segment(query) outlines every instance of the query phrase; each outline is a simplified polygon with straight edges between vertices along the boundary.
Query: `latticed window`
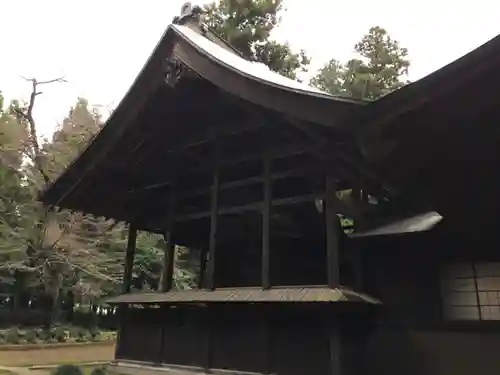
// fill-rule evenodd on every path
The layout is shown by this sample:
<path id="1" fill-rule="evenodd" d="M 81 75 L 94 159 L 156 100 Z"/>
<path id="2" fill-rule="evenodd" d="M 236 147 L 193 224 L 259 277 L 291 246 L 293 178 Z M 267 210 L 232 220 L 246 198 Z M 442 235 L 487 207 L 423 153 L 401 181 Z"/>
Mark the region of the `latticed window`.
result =
<path id="1" fill-rule="evenodd" d="M 500 262 L 491 262 L 489 263 L 465 263 L 453 264 L 443 267 L 441 275 L 441 286 L 443 315 L 446 320 L 500 320 Z"/>

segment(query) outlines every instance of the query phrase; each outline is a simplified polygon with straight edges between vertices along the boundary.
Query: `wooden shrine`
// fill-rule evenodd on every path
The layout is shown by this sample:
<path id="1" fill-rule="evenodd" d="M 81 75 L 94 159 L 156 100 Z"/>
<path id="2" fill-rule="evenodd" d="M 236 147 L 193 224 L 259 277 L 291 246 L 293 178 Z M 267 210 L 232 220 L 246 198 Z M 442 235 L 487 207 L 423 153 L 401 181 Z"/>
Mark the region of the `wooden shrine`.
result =
<path id="1" fill-rule="evenodd" d="M 492 83 L 500 82 L 500 40 L 495 39 L 447 67 L 373 103 L 337 98 L 269 71 L 264 65 L 246 60 L 201 22 L 198 9 L 185 5 L 182 15 L 170 25 L 128 93 L 90 145 L 40 197 L 44 204 L 124 221 L 130 224 L 124 279 L 124 294 L 109 301 L 119 307 L 120 327 L 115 360 L 116 371 L 123 374 L 153 373 L 296 374 L 494 374 L 500 366 L 496 351 L 500 346 L 495 320 L 500 320 L 500 263 L 494 231 L 498 218 L 498 132 L 492 124 L 498 119 L 495 97 L 484 85 L 484 76 Z M 136 236 L 138 230 L 164 234 L 167 245 L 161 287 L 156 293 L 130 293 Z M 199 253 L 198 287 L 189 291 L 173 289 L 174 247 L 177 243 Z"/>

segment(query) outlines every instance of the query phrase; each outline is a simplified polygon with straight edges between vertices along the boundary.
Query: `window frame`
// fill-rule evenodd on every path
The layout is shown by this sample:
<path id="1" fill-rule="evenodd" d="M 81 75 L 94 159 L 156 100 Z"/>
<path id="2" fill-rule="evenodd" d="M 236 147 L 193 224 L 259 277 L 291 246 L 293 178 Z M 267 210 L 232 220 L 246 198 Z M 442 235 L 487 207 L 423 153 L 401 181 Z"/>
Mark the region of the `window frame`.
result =
<path id="1" fill-rule="evenodd" d="M 441 307 L 441 321 L 452 325 L 461 324 L 459 325 L 477 326 L 478 323 L 490 326 L 500 326 L 500 261 L 453 261 L 441 265 L 439 269 L 439 295 Z M 449 312 L 456 308 L 466 308 L 468 307 L 474 308 L 477 312 L 477 318 L 466 318 L 458 316 L 454 317 Z M 451 299 L 450 295 L 455 294 L 457 298 L 461 292 L 463 295 L 473 293 L 475 298 L 475 303 L 457 304 L 446 302 Z M 473 286 L 471 291 L 464 287 L 465 290 L 454 290 L 452 284 L 461 280 L 472 280 Z M 488 278 L 491 283 L 497 282 L 499 287 L 488 288 L 479 286 L 478 281 L 483 280 L 487 283 Z M 483 304 L 482 299 L 488 299 L 490 293 L 496 293 L 495 299 L 495 303 L 488 302 Z M 486 319 L 483 310 L 488 307 L 495 307 L 498 311 L 494 312 L 490 311 L 485 313 L 489 315 Z M 478 276 L 478 268 L 483 267 L 483 271 Z M 455 276 L 452 275 L 454 266 L 456 267 Z M 460 268 L 462 268 L 464 273 L 460 274 Z M 469 268 L 470 274 L 465 271 Z M 491 266 L 496 264 L 496 268 Z M 495 270 L 492 273 L 491 269 Z"/>

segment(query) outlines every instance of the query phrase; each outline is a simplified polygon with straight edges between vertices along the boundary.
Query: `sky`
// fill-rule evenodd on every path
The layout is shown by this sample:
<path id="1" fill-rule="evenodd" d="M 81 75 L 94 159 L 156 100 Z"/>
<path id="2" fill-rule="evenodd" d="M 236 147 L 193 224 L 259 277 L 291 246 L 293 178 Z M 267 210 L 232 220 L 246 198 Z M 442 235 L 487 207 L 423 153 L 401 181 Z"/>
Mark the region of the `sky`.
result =
<path id="1" fill-rule="evenodd" d="M 68 83 L 46 85 L 37 100 L 35 114 L 40 135 L 50 136 L 78 97 L 86 97 L 93 105 L 100 105 L 106 111 L 112 110 L 119 102 L 130 86 L 173 17 L 179 14 L 183 0 L 85 0 L 3 0 L 0 8 L 1 20 L 0 89 L 7 98 L 27 99 L 31 87 L 22 77 L 46 80 L 64 76 Z M 316 69 L 333 57 L 344 62 L 353 56 L 353 46 L 373 26 L 382 26 L 408 50 L 411 63 L 410 79 L 414 81 L 457 59 L 500 33 L 500 4 L 490 0 L 480 0 L 459 2 L 448 0 L 377 0 L 338 1 L 330 0 L 284 0 L 286 11 L 282 16 L 282 23 L 272 36 L 280 42 L 288 41 L 295 50 L 304 49 L 313 59 L 311 69 Z M 199 6 L 207 1 L 191 1 Z"/>

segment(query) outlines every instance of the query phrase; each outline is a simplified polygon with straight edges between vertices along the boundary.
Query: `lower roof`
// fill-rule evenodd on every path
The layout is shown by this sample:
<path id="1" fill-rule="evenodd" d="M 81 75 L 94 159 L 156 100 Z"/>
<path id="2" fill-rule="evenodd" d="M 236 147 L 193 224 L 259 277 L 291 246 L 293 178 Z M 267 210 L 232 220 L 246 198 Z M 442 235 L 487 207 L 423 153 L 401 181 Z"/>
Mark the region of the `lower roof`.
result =
<path id="1" fill-rule="evenodd" d="M 126 294 L 115 297 L 105 301 L 110 304 L 164 304 L 187 303 L 216 303 L 220 302 L 229 303 L 286 303 L 295 302 L 310 303 L 314 302 L 327 303 L 349 302 L 373 304 L 380 304 L 380 301 L 365 294 L 359 293 L 345 287 L 341 287 L 333 289 L 325 287 L 274 287 L 270 289 L 264 290 L 260 288 L 252 288 L 224 288 L 213 290 L 190 290 L 172 291 L 165 293 L 144 293 Z"/>
<path id="2" fill-rule="evenodd" d="M 497 89 L 500 84 L 500 35 L 475 50 L 424 78 L 386 96 L 369 105 L 353 119 L 352 126 L 356 128 L 357 136 L 365 157 L 370 161 L 384 180 L 388 181 L 404 194 L 425 200 L 448 221 L 459 221 L 471 230 L 475 226 L 482 231 L 493 230 L 498 223 L 486 229 L 484 221 L 496 220 L 500 202 L 497 197 L 500 186 L 500 175 L 497 171 L 500 160 L 500 133 L 498 129 L 499 118 Z"/>

